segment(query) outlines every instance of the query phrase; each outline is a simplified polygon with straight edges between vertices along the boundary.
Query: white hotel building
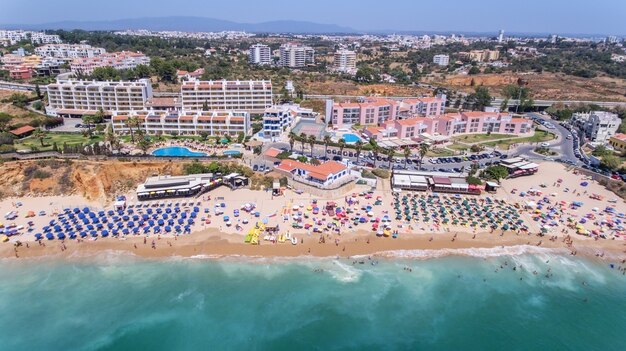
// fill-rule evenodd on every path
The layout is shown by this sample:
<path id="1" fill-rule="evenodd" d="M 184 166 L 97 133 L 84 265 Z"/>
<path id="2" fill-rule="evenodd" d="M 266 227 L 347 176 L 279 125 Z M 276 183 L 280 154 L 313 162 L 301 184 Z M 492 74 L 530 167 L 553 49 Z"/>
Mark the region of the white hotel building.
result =
<path id="1" fill-rule="evenodd" d="M 338 72 L 342 72 L 352 74 L 356 74 L 356 67 L 357 57 L 355 52 L 348 50 L 342 49 L 334 52 L 333 70 Z"/>
<path id="2" fill-rule="evenodd" d="M 254 44 L 249 49 L 249 63 L 259 65 L 267 65 L 271 64 L 271 51 L 269 46 L 261 44 Z"/>
<path id="3" fill-rule="evenodd" d="M 116 82 L 89 81 L 71 80 L 60 80 L 47 86 L 47 93 L 49 102 L 46 111 L 47 115 L 69 117 L 80 117 L 86 114 L 94 114 L 100 110 L 109 115 L 114 111 L 122 111 L 145 110 L 147 100 L 152 97 L 152 88 L 149 79 L 144 79 L 133 82 L 126 82 L 122 81 Z"/>
<path id="4" fill-rule="evenodd" d="M 250 131 L 250 117 L 249 112 L 239 111 L 166 111 L 142 110 L 144 111 L 120 112 L 115 112 L 111 120 L 113 131 L 118 134 L 131 134 L 127 122 L 132 117 L 136 118 L 139 123 L 138 128 L 143 130 L 148 135 L 196 135 L 201 132 L 205 132 L 212 136 L 222 136 L 227 135 L 236 136 L 241 133 L 247 135 Z"/>
<path id="5" fill-rule="evenodd" d="M 106 49 L 83 44 L 48 44 L 35 48 L 36 55 L 43 57 L 53 57 L 67 60 L 71 60 L 77 58 L 89 58 L 98 56 L 106 53 Z"/>
<path id="6" fill-rule="evenodd" d="M 297 44 L 288 43 L 280 46 L 280 56 L 279 65 L 284 67 L 295 68 L 300 68 L 305 66 L 310 63 L 314 63 L 315 52 L 313 48 L 306 46 L 297 45 Z"/>
<path id="7" fill-rule="evenodd" d="M 265 109 L 272 106 L 272 84 L 270 80 L 248 81 L 235 81 L 219 80 L 217 81 L 187 81 L 182 83 L 181 90 L 182 109 L 187 111 L 198 110 L 202 110 L 205 103 L 208 107 L 208 110 L 223 110 L 246 111 L 252 113 L 263 113 Z"/>

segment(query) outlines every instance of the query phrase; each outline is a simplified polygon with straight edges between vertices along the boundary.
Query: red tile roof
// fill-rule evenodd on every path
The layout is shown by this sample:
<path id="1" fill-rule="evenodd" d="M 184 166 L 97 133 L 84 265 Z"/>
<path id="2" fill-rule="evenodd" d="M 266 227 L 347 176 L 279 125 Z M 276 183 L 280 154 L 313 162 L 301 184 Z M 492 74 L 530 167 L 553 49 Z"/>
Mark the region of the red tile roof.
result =
<path id="1" fill-rule="evenodd" d="M 31 126 L 27 125 L 10 131 L 11 134 L 18 136 L 28 133 L 32 132 L 36 129 Z"/>
<path id="2" fill-rule="evenodd" d="M 626 134 L 620 133 L 618 133 L 614 135 L 613 134 L 612 138 L 622 141 L 626 141 Z"/>
<path id="3" fill-rule="evenodd" d="M 279 149 L 271 147 L 265 152 L 265 156 L 272 157 L 272 158 L 276 158 L 282 151 Z"/>

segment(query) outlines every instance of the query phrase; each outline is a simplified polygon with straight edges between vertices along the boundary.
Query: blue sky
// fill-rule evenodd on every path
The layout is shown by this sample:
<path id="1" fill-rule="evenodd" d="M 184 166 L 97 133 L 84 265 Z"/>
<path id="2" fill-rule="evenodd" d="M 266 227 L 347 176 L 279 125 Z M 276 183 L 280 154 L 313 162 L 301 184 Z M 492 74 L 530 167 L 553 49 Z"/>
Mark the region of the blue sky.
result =
<path id="1" fill-rule="evenodd" d="M 626 35 L 626 0 L 444 0 L 303 0 L 177 0 L 0 0 L 0 23 L 25 24 L 72 20 L 105 20 L 129 18 L 179 15 L 208 17 L 241 22 L 259 22 L 289 19 L 341 25 L 360 30 L 380 30 L 385 29 L 404 30 L 493 32 L 502 29 L 512 32 L 573 33 L 600 33 Z"/>

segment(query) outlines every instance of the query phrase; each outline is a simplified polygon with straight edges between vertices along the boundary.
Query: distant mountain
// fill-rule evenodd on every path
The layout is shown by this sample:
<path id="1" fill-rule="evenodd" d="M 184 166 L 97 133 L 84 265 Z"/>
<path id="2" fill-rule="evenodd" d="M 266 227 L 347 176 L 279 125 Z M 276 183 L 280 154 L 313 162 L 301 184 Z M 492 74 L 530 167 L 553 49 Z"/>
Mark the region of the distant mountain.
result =
<path id="1" fill-rule="evenodd" d="M 79 29 L 92 31 L 99 30 L 133 30 L 142 29 L 158 31 L 214 32 L 219 31 L 244 31 L 254 33 L 317 33 L 321 34 L 340 33 L 357 33 L 354 29 L 331 24 L 324 24 L 302 21 L 274 21 L 258 23 L 241 23 L 210 18 L 178 16 L 160 17 L 96 21 L 65 21 L 36 24 L 8 24 L 0 26 L 9 29 L 41 30 L 48 29 L 59 29 L 68 30 Z"/>

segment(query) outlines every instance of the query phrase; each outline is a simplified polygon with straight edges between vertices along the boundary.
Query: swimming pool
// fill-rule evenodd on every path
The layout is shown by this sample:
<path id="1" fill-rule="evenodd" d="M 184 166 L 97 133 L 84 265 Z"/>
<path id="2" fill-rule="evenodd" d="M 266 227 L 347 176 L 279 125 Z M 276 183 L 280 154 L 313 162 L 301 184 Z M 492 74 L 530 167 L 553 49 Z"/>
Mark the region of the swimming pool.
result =
<path id="1" fill-rule="evenodd" d="M 180 157 L 194 157 L 205 156 L 208 154 L 201 152 L 194 152 L 185 147 L 181 147 L 175 146 L 177 147 L 166 147 L 157 149 L 152 152 L 152 155 L 157 156 Z"/>
<path id="2" fill-rule="evenodd" d="M 229 156 L 235 156 L 241 154 L 241 152 L 236 150 L 227 150 L 223 151 L 223 154 Z"/>
<path id="3" fill-rule="evenodd" d="M 348 133 L 344 134 L 343 133 L 343 138 L 346 142 L 347 143 L 354 143 L 360 140 L 361 140 L 356 134 Z"/>

